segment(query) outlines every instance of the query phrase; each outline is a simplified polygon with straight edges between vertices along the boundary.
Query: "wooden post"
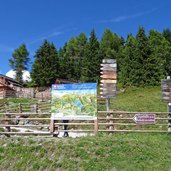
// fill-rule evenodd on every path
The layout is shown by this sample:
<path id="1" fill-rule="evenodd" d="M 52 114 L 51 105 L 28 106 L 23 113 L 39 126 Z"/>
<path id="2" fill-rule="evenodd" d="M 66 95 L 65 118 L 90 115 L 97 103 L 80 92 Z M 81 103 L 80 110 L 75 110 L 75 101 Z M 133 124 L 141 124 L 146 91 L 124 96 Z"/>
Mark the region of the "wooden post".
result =
<path id="1" fill-rule="evenodd" d="M 171 132 L 171 103 L 168 103 L 168 132 Z"/>
<path id="2" fill-rule="evenodd" d="M 19 113 L 22 113 L 22 106 L 20 102 L 18 107 L 19 109 Z"/>
<path id="3" fill-rule="evenodd" d="M 5 90 L 3 90 L 3 98 L 5 98 Z"/>
<path id="4" fill-rule="evenodd" d="M 94 120 L 94 131 L 95 135 L 98 133 L 98 118 Z"/>
<path id="5" fill-rule="evenodd" d="M 5 119 L 6 119 L 8 120 L 5 120 L 5 125 L 9 125 L 10 123 L 10 122 L 9 118 L 12 116 L 8 115 L 5 114 Z M 11 132 L 11 130 L 10 126 L 6 126 L 5 128 L 5 132 Z M 7 107 L 8 107 L 6 102 L 5 106 L 5 110 L 6 114 L 8 111 Z M 10 137 L 10 134 L 6 134 L 7 137 Z"/>
<path id="6" fill-rule="evenodd" d="M 53 134 L 55 130 L 54 119 L 51 119 L 50 124 L 50 133 L 52 133 Z"/>
<path id="7" fill-rule="evenodd" d="M 112 117 L 113 119 L 113 114 L 110 114 L 110 119 L 109 124 L 112 124 L 109 126 L 109 130 L 113 130 L 113 121 Z"/>
<path id="8" fill-rule="evenodd" d="M 107 111 L 110 111 L 110 98 L 108 96 L 106 99 L 106 107 Z"/>
<path id="9" fill-rule="evenodd" d="M 36 103 L 35 108 L 35 112 L 38 113 L 39 111 L 39 107 L 38 103 Z"/>
<path id="10" fill-rule="evenodd" d="M 107 112 L 111 111 L 110 110 L 110 97 L 107 97 L 106 100 L 106 106 Z M 107 115 L 107 120 L 109 118 L 113 118 L 113 114 L 108 113 L 108 114 Z M 113 125 L 109 125 L 108 128 L 109 130 L 113 130 Z M 113 120 L 111 119 L 109 119 L 108 123 L 111 124 L 113 124 Z"/>
<path id="11" fill-rule="evenodd" d="M 43 103 L 43 93 L 41 93 L 41 99 Z"/>

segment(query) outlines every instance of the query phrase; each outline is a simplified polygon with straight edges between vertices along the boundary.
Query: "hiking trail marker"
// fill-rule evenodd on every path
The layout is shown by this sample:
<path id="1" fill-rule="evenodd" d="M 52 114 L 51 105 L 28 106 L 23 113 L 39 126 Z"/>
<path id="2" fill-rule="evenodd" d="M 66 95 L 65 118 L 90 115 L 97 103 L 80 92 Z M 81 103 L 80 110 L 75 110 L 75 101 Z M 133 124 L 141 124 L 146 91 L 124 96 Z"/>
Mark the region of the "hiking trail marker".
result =
<path id="1" fill-rule="evenodd" d="M 134 115 L 133 119 L 137 124 L 155 124 L 155 114 L 135 114 L 135 117 Z"/>
<path id="2" fill-rule="evenodd" d="M 100 89 L 100 96 L 103 98 L 112 98 L 116 97 L 116 91 L 117 75 L 117 67 L 116 60 L 114 59 L 103 59 L 101 66 L 101 70 L 100 74 L 101 72 Z"/>
<path id="3" fill-rule="evenodd" d="M 162 85 L 162 98 L 163 102 L 166 102 L 171 103 L 171 79 L 163 79 L 162 82 L 161 87 Z"/>

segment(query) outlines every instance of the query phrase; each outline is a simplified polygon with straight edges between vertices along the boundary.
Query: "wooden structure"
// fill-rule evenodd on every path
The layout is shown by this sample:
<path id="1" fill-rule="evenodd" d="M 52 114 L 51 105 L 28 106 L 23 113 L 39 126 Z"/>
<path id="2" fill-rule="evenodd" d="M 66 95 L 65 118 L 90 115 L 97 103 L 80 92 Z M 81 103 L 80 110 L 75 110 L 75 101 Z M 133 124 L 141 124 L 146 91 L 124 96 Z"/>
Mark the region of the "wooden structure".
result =
<path id="1" fill-rule="evenodd" d="M 117 67 L 116 60 L 112 59 L 103 59 L 101 66 L 101 77 L 100 75 L 101 79 L 100 90 L 100 94 L 102 98 L 111 98 L 116 96 L 116 91 L 117 75 Z"/>
<path id="2" fill-rule="evenodd" d="M 171 79 L 163 79 L 162 82 L 161 87 L 162 85 L 162 98 L 163 102 L 166 102 L 171 103 Z"/>
<path id="3" fill-rule="evenodd" d="M 18 93 L 21 89 L 22 85 L 20 83 L 13 79 L 9 77 L 5 76 L 1 74 L 0 75 L 0 98 L 11 97 L 16 97 L 17 95 L 17 91 Z"/>
<path id="4" fill-rule="evenodd" d="M 40 102 L 42 103 L 30 104 L 27 103 L 23 104 L 18 104 L 15 106 L 10 106 L 6 104 L 3 106 L 1 103 L 0 110 L 1 115 L 0 118 L 0 135 L 8 135 L 6 136 L 15 135 L 40 135 L 53 136 L 58 135 L 61 131 L 62 133 L 65 131 L 63 126 L 68 124 L 68 128 L 67 132 L 92 133 L 97 134 L 95 133 L 102 132 L 112 133 L 123 132 L 134 132 L 149 133 L 147 132 L 156 133 L 171 133 L 171 129 L 167 129 L 171 126 L 171 118 L 167 116 L 169 116 L 170 111 L 166 112 L 138 112 L 116 111 L 97 111 L 97 121 L 95 122 L 92 120 L 72 120 L 68 123 L 64 123 L 59 120 L 55 122 L 51 118 L 51 111 L 50 113 L 51 103 L 46 103 Z"/>

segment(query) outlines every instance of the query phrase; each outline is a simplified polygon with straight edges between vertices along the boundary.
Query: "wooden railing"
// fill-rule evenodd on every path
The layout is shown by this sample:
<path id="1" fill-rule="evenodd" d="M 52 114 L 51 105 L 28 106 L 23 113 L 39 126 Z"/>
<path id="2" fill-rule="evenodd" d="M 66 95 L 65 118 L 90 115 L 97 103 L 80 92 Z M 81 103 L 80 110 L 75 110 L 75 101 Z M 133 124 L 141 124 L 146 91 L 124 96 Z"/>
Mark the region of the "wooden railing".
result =
<path id="1" fill-rule="evenodd" d="M 71 120 L 70 119 L 68 123 L 64 123 L 62 120 L 58 120 L 51 118 L 51 103 L 44 102 L 38 103 L 22 103 L 10 105 L 5 102 L 0 104 L 0 134 L 4 134 L 8 136 L 13 135 L 48 135 L 52 136 L 57 135 L 61 132 L 64 132 L 64 125 L 68 125 L 67 132 L 82 132 L 91 133 L 106 132 L 110 133 L 123 132 L 150 132 L 167 133 L 171 133 L 171 112 L 136 112 L 116 111 L 110 110 L 112 111 L 97 111 L 97 119 L 91 120 Z M 151 114 L 155 116 L 154 121 L 150 123 L 138 123 L 134 120 L 136 115 L 149 115 Z M 105 104 L 105 99 L 98 100 L 98 104 L 102 103 Z"/>
<path id="2" fill-rule="evenodd" d="M 0 124 L 1 129 L 0 134 L 4 134 L 8 136 L 11 135 L 57 135 L 61 132 L 65 132 L 63 126 L 66 125 L 68 126 L 67 132 L 82 132 L 91 133 L 106 132 L 110 133 L 123 132 L 146 132 L 157 133 L 155 132 L 162 133 L 170 133 L 171 131 L 170 129 L 171 125 L 169 122 L 171 120 L 168 116 L 168 113 L 164 112 L 148 112 L 148 114 L 156 114 L 155 123 L 145 124 L 137 124 L 133 119 L 135 114 L 140 112 L 130 112 L 112 111 L 108 112 L 104 111 L 98 111 L 97 120 L 71 120 L 67 123 L 63 123 L 63 122 L 59 120 L 51 119 L 51 113 L 47 112 L 40 112 L 42 113 L 33 112 L 11 113 L 13 112 L 7 113 L 1 113 Z M 142 112 L 141 112 L 141 114 L 147 114 Z"/>

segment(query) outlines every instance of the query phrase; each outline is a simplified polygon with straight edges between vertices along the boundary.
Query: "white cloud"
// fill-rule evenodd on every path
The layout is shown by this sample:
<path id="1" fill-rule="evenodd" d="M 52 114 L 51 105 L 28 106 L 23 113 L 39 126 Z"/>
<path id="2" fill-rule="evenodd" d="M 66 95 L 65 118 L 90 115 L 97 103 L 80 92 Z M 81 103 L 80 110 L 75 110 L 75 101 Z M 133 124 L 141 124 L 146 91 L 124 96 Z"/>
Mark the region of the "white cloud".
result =
<path id="1" fill-rule="evenodd" d="M 158 9 L 156 8 L 146 11 L 134 14 L 126 16 L 122 16 L 116 17 L 112 19 L 106 20 L 102 20 L 98 22 L 100 23 L 110 23 L 121 22 L 129 19 L 136 18 L 146 15 L 150 14 L 156 11 Z"/>
<path id="2" fill-rule="evenodd" d="M 23 74 L 22 77 L 24 82 L 29 81 L 31 81 L 31 77 L 29 71 L 24 70 L 23 72 L 22 70 Z M 16 72 L 14 70 L 10 70 L 6 73 L 6 77 L 7 76 L 11 78 L 15 79 L 16 75 Z"/>

